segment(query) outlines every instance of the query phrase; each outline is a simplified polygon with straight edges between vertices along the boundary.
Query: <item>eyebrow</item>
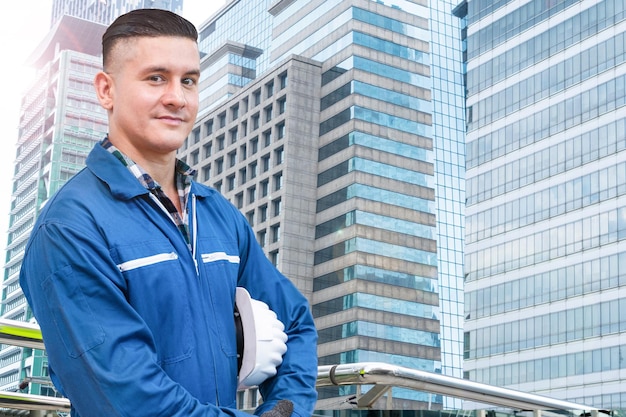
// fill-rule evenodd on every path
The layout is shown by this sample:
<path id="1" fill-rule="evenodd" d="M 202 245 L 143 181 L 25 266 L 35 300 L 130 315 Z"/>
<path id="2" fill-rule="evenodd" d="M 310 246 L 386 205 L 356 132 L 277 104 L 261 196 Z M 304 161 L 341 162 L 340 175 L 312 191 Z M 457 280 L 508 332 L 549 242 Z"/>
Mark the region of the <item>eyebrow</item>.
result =
<path id="1" fill-rule="evenodd" d="M 153 67 L 149 67 L 144 69 L 144 72 L 147 73 L 157 72 L 168 73 L 172 72 L 171 70 L 165 67 L 159 66 L 155 66 Z M 199 77 L 201 74 L 199 69 L 188 70 L 184 75 L 187 76 L 195 76 Z"/>

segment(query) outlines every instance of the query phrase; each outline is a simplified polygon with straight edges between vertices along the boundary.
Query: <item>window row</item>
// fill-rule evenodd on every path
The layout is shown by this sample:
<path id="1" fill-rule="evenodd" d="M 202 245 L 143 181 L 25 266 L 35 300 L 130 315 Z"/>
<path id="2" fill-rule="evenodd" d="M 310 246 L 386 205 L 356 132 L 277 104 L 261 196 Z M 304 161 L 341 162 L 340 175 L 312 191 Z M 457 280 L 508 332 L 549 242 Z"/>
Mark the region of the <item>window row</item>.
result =
<path id="1" fill-rule="evenodd" d="M 246 160 L 249 156 L 254 155 L 261 149 L 267 148 L 276 141 L 282 140 L 285 136 L 286 128 L 284 122 L 280 122 L 273 127 L 263 132 L 260 137 L 258 135 L 250 138 L 238 147 L 232 146 L 237 140 L 238 136 L 236 131 L 231 131 L 231 139 L 229 144 L 226 143 L 226 137 L 221 135 L 203 144 L 201 148 L 194 150 L 189 153 L 189 164 L 195 165 L 202 161 L 212 157 L 216 157 L 221 153 L 229 152 L 226 156 L 230 165 L 233 166 L 238 162 Z"/>
<path id="2" fill-rule="evenodd" d="M 565 149 L 556 149 L 555 147 L 564 145 L 558 144 L 550 147 L 550 152 L 556 152 L 561 164 L 565 162 L 568 169 L 578 166 L 582 163 L 581 158 L 589 158 L 587 154 L 591 155 L 608 154 L 624 148 L 626 141 L 626 118 L 622 118 L 603 126 L 593 129 L 586 133 L 564 141 Z M 467 165 L 468 169 L 492 160 L 509 153 L 534 142 L 533 136 L 535 117 L 530 117 L 508 125 L 470 142 L 467 145 Z M 583 152 L 583 146 L 590 152 Z"/>
<path id="3" fill-rule="evenodd" d="M 432 79 L 425 75 L 408 71 L 404 68 L 400 68 L 355 55 L 348 58 L 322 74 L 322 86 L 328 83 L 351 69 L 356 69 L 370 73 L 396 81 L 414 85 L 421 88 L 428 89 L 432 89 Z"/>
<path id="4" fill-rule="evenodd" d="M 277 223 L 270 226 L 269 229 L 263 229 L 259 230 L 256 234 L 259 245 L 263 248 L 271 244 L 279 242 L 281 238 L 281 232 L 280 223 Z"/>
<path id="5" fill-rule="evenodd" d="M 352 184 L 347 187 L 340 189 L 317 200 L 316 207 L 316 212 L 320 212 L 353 198 L 360 198 L 384 203 L 427 213 L 432 213 L 434 216 L 435 208 L 435 201 L 374 187 L 363 184 Z"/>
<path id="6" fill-rule="evenodd" d="M 284 114 L 287 109 L 287 100 L 286 96 L 282 96 L 273 103 L 268 104 L 263 109 L 252 114 L 248 118 L 239 117 L 238 110 L 238 106 L 231 107 L 232 116 L 232 120 L 238 122 L 237 125 L 230 127 L 227 131 L 221 132 L 226 126 L 226 112 L 222 113 L 218 117 L 219 128 L 214 129 L 214 119 L 205 120 L 202 125 L 194 128 L 183 146 L 183 150 L 190 146 L 200 143 L 201 139 L 215 133 L 216 137 L 216 142 L 220 142 L 222 146 L 235 143 L 238 139 L 250 134 L 273 121 L 275 117 Z"/>
<path id="7" fill-rule="evenodd" d="M 243 167 L 239 168 L 237 175 L 238 179 L 235 183 L 235 179 L 236 172 L 228 176 L 232 180 L 233 187 L 229 187 L 229 191 L 234 189 L 235 185 L 240 186 L 257 177 L 260 173 L 264 173 L 270 170 L 272 166 L 277 167 L 284 163 L 284 148 L 281 146 L 265 154 L 259 158 L 253 160 Z M 217 158 L 211 163 L 204 165 L 200 168 L 200 180 L 207 183 L 211 178 L 219 176 L 247 159 L 247 145 L 242 145 L 239 150 L 239 154 L 236 149 L 227 154 L 226 158 L 222 157 Z M 191 164 L 194 165 L 198 164 L 199 159 L 196 153 L 191 153 Z M 257 153 L 257 141 L 253 138 L 250 143 L 252 144 L 252 154 Z"/>
<path id="8" fill-rule="evenodd" d="M 319 148 L 318 155 L 318 161 L 321 161 L 352 146 L 358 145 L 380 151 L 389 153 L 408 158 L 430 163 L 434 163 L 434 152 L 431 150 L 414 145 L 411 145 L 385 138 L 358 131 L 353 131 L 348 134 L 341 137 Z"/>
<path id="9" fill-rule="evenodd" d="M 468 59 L 474 58 L 515 36 L 561 12 L 579 0 L 562 0 L 558 2 L 553 2 L 542 0 L 533 0 L 506 14 L 494 22 L 487 25 L 477 32 L 467 38 L 467 51 Z"/>
<path id="10" fill-rule="evenodd" d="M 601 114 L 612 111 L 626 104 L 626 74 L 583 93 L 544 109 L 507 127 L 504 131 L 509 131 L 514 134 L 508 138 L 511 142 L 510 150 L 514 150 L 531 143 L 540 141 L 574 126 L 579 125 L 597 117 Z M 471 190 L 479 190 L 477 181 L 482 181 L 479 176 L 468 180 L 468 205 L 474 204 L 496 195 L 491 192 L 478 194 Z M 586 148 L 594 156 L 594 146 L 607 148 L 614 146 L 608 142 L 610 138 L 598 138 L 597 144 L 582 141 L 582 137 L 591 141 L 590 136 L 585 135 L 581 137 L 580 158 L 583 154 L 581 150 Z M 576 140 L 570 144 L 575 164 L 578 160 L 574 152 L 578 152 Z M 624 132 L 620 135 L 616 135 L 619 144 Z M 618 130 L 623 121 L 623 119 L 617 123 Z"/>
<path id="11" fill-rule="evenodd" d="M 440 360 L 426 359 L 415 355 L 415 353 L 404 355 L 394 354 L 385 352 L 356 349 L 320 357 L 319 360 L 319 365 L 330 365 L 365 362 L 373 362 L 393 364 L 398 366 L 430 372 L 437 373 L 441 373 L 441 364 Z M 424 395 L 427 401 L 435 397 L 430 393 L 421 393 L 413 390 L 414 393 Z M 345 388 L 355 388 L 353 385 Z M 395 391 L 393 397 L 396 398 Z M 351 414 L 355 411 L 351 409 Z"/>
<path id="12" fill-rule="evenodd" d="M 389 103 L 393 105 L 405 107 L 417 111 L 428 113 L 432 113 L 432 106 L 430 101 L 421 99 L 417 97 L 404 94 L 392 90 L 355 80 L 353 80 L 333 91 L 321 98 L 320 107 L 320 112 L 328 108 L 352 94 L 360 95 Z"/>
<path id="13" fill-rule="evenodd" d="M 626 194 L 626 161 L 570 180 L 491 208 L 467 217 L 466 222 L 466 242 L 471 243 L 535 223 Z"/>
<path id="14" fill-rule="evenodd" d="M 466 281 L 471 281 L 517 269 L 577 253 L 611 243 L 618 242 L 626 239 L 626 206 L 579 219 L 575 221 L 519 238 L 471 253 L 466 253 L 465 261 Z"/>
<path id="15" fill-rule="evenodd" d="M 323 121 L 321 121 L 319 129 L 319 135 L 321 136 L 354 119 L 378 125 L 403 132 L 428 138 L 432 138 L 432 129 L 431 125 L 427 124 L 425 119 L 420 121 L 411 120 L 388 114 L 371 109 L 358 106 L 352 106 Z"/>
<path id="16" fill-rule="evenodd" d="M 557 378 L 578 377 L 582 375 L 600 372 L 617 371 L 626 368 L 626 362 L 623 358 L 626 353 L 626 348 L 622 346 L 613 346 L 581 352 L 577 352 L 520 362 L 516 362 L 469 371 L 466 376 L 473 381 L 499 386 L 503 386 L 526 383 L 543 380 L 553 380 Z M 582 404 L 607 409 L 623 409 L 626 405 L 626 393 L 609 394 L 594 396 L 592 402 L 585 398 L 569 400 Z"/>
<path id="17" fill-rule="evenodd" d="M 271 198 L 271 193 L 281 190 L 284 185 L 284 179 L 282 171 L 272 175 L 270 183 L 270 178 L 266 178 L 261 180 L 257 183 L 248 187 L 235 195 L 233 203 L 239 208 L 243 208 L 244 204 L 252 204 L 258 199 L 264 198 L 270 196 Z M 217 181 L 212 185 L 218 192 L 226 194 L 234 191 L 238 188 L 235 173 Z M 239 171 L 241 181 L 243 181 L 245 174 L 245 168 Z"/>
<path id="18" fill-rule="evenodd" d="M 436 239 L 434 225 L 429 225 L 421 224 L 388 216 L 381 215 L 359 210 L 353 210 L 335 218 L 322 223 L 316 226 L 315 238 L 318 239 L 324 236 L 335 233 L 339 233 L 344 229 L 356 224 L 376 228 L 382 229 L 394 232 L 432 240 Z"/>
<path id="19" fill-rule="evenodd" d="M 469 129 L 480 127 L 506 116 L 528 105 L 543 99 L 576 84 L 596 76 L 607 69 L 620 65 L 626 61 L 626 33 L 621 33 L 545 70 L 504 89 L 499 92 L 472 105 L 473 120 L 469 121 L 471 125 Z"/>
<path id="20" fill-rule="evenodd" d="M 606 300 L 596 304 L 583 306 L 550 313 L 510 322 L 497 324 L 472 331 L 465 338 L 464 354 L 466 359 L 472 359 L 502 354 L 509 352 L 577 341 L 594 337 L 599 337 L 626 331 L 626 299 Z"/>
<path id="21" fill-rule="evenodd" d="M 416 263 L 431 266 L 437 266 L 437 257 L 436 252 L 432 252 L 420 249 L 397 245 L 360 237 L 355 237 L 319 250 L 314 253 L 314 265 L 318 265 L 354 252 L 360 252 L 374 255 L 387 254 L 387 256 L 400 259 L 404 261 Z"/>
<path id="22" fill-rule="evenodd" d="M 314 291 L 318 291 L 327 288 L 355 279 L 381 283 L 424 291 L 434 293 L 438 292 L 438 288 L 436 278 L 436 272 L 434 272 L 432 277 L 427 277 L 394 271 L 381 269 L 369 266 L 361 265 L 353 265 L 315 278 L 313 283 Z"/>
<path id="23" fill-rule="evenodd" d="M 328 328 L 318 330 L 318 343 L 326 343 L 343 339 L 349 337 L 361 336 L 380 339 L 438 348 L 440 345 L 439 334 L 437 333 L 420 330 L 411 329 L 359 320 L 352 322 L 342 324 Z"/>
<path id="24" fill-rule="evenodd" d="M 506 282 L 474 291 L 465 292 L 465 314 L 474 320 L 550 302 L 554 302 L 581 295 L 626 285 L 626 252 L 620 253 L 595 259 Z"/>
<path id="25" fill-rule="evenodd" d="M 439 307 L 436 305 L 430 305 L 411 301 L 399 300 L 399 299 L 364 293 L 353 293 L 347 295 L 316 304 L 312 306 L 312 311 L 315 318 L 317 318 L 347 310 L 353 308 L 362 308 L 406 315 L 426 319 L 439 320 Z"/>
<path id="26" fill-rule="evenodd" d="M 351 172 L 356 171 L 388 178 L 393 180 L 406 182 L 411 184 L 429 188 L 434 188 L 434 178 L 433 174 L 428 174 L 399 167 L 388 164 L 359 157 L 353 157 L 334 166 L 318 174 L 317 186 L 320 187 Z"/>
<path id="27" fill-rule="evenodd" d="M 471 70 L 467 74 L 467 95 L 471 96 L 504 79 L 547 58 L 584 39 L 618 23 L 626 17 L 626 4 L 621 0 L 604 0 L 542 33 L 537 36 L 514 47 Z"/>

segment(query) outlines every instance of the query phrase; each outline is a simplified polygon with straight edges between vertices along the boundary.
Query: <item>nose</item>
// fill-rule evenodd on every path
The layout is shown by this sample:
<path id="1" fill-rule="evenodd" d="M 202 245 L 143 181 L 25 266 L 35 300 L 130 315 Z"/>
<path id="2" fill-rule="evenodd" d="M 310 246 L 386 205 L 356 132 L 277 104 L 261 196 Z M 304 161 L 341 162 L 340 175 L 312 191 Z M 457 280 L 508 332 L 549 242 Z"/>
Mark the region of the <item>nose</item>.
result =
<path id="1" fill-rule="evenodd" d="M 175 83 L 169 83 L 168 87 L 163 96 L 163 101 L 165 105 L 170 106 L 176 107 L 180 108 L 185 106 L 187 101 L 186 102 L 185 92 L 181 84 Z"/>

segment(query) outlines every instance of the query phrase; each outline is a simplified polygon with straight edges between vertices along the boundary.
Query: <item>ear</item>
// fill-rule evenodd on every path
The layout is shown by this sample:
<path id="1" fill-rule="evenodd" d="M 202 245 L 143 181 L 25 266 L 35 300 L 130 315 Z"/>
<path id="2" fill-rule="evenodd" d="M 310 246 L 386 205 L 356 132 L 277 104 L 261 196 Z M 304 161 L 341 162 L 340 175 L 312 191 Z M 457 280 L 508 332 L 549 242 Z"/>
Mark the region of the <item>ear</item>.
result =
<path id="1" fill-rule="evenodd" d="M 98 99 L 102 107 L 108 111 L 112 110 L 113 106 L 113 93 L 114 89 L 113 80 L 110 75 L 100 70 L 95 76 L 94 81 L 94 85 Z"/>

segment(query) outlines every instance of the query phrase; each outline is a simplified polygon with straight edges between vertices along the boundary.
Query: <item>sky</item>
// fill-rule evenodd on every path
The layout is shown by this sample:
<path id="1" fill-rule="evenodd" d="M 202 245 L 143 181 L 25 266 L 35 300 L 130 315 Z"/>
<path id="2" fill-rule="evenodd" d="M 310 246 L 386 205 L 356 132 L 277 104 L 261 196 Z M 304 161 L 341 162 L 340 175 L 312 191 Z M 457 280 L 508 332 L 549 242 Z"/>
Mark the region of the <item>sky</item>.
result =
<path id="1" fill-rule="evenodd" d="M 20 0 L 18 1 L 4 1 L 1 8 L 0 19 L 0 55 L 2 59 L 0 66 L 1 93 L 0 108 L 0 252 L 7 246 L 6 233 L 8 228 L 14 159 L 16 152 L 20 105 L 23 93 L 28 90 L 34 75 L 34 71 L 25 66 L 26 60 L 49 31 L 52 0 Z M 226 0 L 184 0 L 183 15 L 198 27 L 216 11 L 225 4 Z"/>

